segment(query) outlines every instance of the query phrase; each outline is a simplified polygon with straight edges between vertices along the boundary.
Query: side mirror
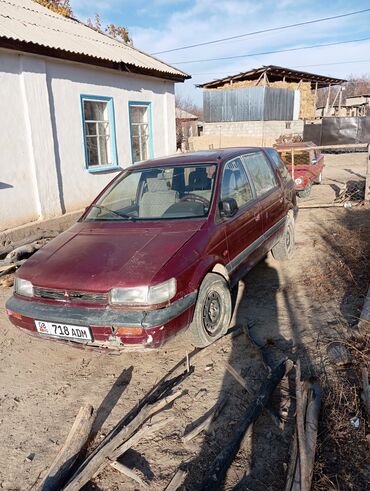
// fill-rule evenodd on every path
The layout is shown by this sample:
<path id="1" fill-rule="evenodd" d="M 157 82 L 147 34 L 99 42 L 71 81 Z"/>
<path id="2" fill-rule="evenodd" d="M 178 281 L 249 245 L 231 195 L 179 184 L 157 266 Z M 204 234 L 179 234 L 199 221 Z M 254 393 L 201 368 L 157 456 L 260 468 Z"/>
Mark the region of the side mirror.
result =
<path id="1" fill-rule="evenodd" d="M 236 200 L 233 198 L 226 198 L 220 202 L 220 208 L 221 214 L 227 217 L 230 217 L 234 215 L 238 210 L 238 206 Z"/>

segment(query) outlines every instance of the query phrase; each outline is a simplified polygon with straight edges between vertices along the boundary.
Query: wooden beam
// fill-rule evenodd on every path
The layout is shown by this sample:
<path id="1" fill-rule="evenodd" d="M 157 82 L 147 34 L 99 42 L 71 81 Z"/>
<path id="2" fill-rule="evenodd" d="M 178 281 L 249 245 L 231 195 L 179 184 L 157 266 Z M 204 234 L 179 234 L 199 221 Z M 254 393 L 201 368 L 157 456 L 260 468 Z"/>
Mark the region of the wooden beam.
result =
<path id="1" fill-rule="evenodd" d="M 81 452 L 85 447 L 88 441 L 91 431 L 92 425 L 95 419 L 93 407 L 89 404 L 84 405 L 86 406 L 81 407 L 75 420 L 64 444 L 61 448 L 48 471 L 46 476 L 40 486 L 39 491 L 52 491 L 63 488 L 70 475 L 72 469 Z"/>

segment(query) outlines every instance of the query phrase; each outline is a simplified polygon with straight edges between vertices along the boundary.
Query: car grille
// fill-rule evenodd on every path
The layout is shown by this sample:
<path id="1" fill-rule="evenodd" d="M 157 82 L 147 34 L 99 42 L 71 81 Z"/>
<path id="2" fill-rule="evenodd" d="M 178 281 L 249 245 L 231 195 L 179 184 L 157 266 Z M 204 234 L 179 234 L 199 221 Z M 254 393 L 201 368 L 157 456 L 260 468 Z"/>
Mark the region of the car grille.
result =
<path id="1" fill-rule="evenodd" d="M 107 303 L 108 299 L 108 293 L 93 293 L 76 291 L 64 290 L 57 290 L 35 287 L 34 288 L 34 296 L 40 298 L 48 299 L 67 302 L 77 302 L 100 303 Z"/>

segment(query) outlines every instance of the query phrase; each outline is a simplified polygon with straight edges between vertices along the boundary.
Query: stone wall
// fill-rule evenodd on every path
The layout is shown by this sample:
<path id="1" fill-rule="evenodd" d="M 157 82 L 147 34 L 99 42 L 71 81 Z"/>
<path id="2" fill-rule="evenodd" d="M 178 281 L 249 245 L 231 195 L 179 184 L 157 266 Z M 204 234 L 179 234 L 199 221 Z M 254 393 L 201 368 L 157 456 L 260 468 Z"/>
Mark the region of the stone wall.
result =
<path id="1" fill-rule="evenodd" d="M 282 135 L 298 134 L 303 135 L 303 120 L 295 121 L 255 121 L 235 122 L 213 123 L 204 123 L 203 131 L 203 135 L 199 137 L 194 137 L 189 139 L 190 150 L 205 150 L 211 148 L 220 148 L 240 146 L 271 146 L 275 143 L 277 138 Z"/>

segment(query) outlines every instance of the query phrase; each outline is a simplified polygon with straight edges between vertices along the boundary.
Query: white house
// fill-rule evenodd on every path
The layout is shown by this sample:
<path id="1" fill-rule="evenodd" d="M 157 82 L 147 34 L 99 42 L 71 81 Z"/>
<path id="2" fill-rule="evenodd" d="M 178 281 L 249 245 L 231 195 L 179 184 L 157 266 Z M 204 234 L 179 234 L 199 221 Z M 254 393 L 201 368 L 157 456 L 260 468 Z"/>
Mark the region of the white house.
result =
<path id="1" fill-rule="evenodd" d="M 56 217 L 84 208 L 120 170 L 140 160 L 176 153 L 176 144 L 174 84 L 189 78 L 186 74 L 142 52 L 98 32 L 73 19 L 63 17 L 29 0 L 0 0 L 0 231 L 33 221 Z"/>

